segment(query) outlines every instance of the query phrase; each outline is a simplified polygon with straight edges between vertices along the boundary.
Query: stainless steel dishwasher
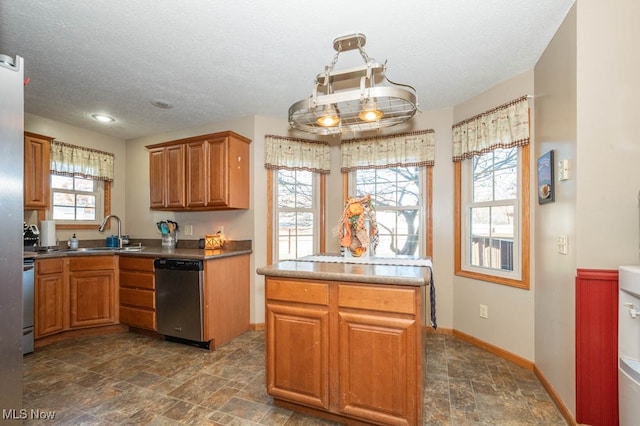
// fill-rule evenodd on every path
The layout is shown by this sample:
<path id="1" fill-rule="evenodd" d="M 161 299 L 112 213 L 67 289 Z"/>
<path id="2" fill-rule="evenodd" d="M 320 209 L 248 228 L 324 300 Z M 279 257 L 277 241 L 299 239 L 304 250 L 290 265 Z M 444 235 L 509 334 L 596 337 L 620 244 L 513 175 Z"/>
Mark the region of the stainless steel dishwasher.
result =
<path id="1" fill-rule="evenodd" d="M 203 323 L 203 261 L 186 259 L 162 259 L 154 260 L 156 287 L 156 300 L 157 332 L 171 338 L 175 338 L 184 343 L 194 343 L 208 348 L 208 342 L 204 342 Z"/>

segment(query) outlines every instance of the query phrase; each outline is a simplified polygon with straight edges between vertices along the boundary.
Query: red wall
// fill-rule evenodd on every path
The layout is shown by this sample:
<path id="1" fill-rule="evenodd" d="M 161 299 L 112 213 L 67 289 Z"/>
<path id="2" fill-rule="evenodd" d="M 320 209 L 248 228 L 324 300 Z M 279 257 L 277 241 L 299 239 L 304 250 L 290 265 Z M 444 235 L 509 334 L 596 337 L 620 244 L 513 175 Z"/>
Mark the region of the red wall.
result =
<path id="1" fill-rule="evenodd" d="M 618 426 L 618 270 L 600 270 L 578 269 L 576 279 L 576 419 L 578 423 L 600 426 Z"/>

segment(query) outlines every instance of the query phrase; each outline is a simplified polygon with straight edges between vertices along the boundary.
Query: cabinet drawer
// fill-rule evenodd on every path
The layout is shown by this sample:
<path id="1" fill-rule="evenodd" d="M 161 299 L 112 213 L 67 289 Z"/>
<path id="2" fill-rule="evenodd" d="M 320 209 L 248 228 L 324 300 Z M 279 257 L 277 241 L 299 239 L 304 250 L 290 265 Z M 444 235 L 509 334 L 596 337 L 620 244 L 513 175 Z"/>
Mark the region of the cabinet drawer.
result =
<path id="1" fill-rule="evenodd" d="M 143 271 L 154 272 L 154 259 L 150 258 L 132 257 L 120 256 L 119 263 L 120 270 L 127 269 L 125 270 Z"/>
<path id="2" fill-rule="evenodd" d="M 299 281 L 267 278 L 266 283 L 266 298 L 272 300 L 277 300 L 324 305 L 328 305 L 329 299 L 329 286 L 325 283 L 306 281 Z"/>
<path id="3" fill-rule="evenodd" d="M 120 269 L 120 286 L 123 287 L 142 288 L 151 290 L 155 290 L 155 276 L 153 273 L 141 272 L 124 270 Z"/>
<path id="4" fill-rule="evenodd" d="M 153 291 L 149 290 L 126 288 L 120 288 L 120 302 L 122 305 L 126 305 L 151 309 L 155 309 L 155 294 Z"/>
<path id="5" fill-rule="evenodd" d="M 133 308 L 122 306 L 120 308 L 120 322 L 127 325 L 140 328 L 156 331 L 156 315 L 154 311 Z"/>
<path id="6" fill-rule="evenodd" d="M 338 285 L 338 306 L 342 308 L 352 308 L 406 314 L 416 314 L 416 293 L 420 288 L 396 288 L 350 285 Z"/>
<path id="7" fill-rule="evenodd" d="M 75 257 L 69 259 L 70 270 L 73 271 L 106 270 L 111 270 L 115 269 L 117 257 L 112 255 L 107 256 L 97 256 Z"/>
<path id="8" fill-rule="evenodd" d="M 40 275 L 59 273 L 63 273 L 64 267 L 64 260 L 61 258 L 57 259 L 48 259 L 36 260 L 36 264 L 37 274 Z"/>

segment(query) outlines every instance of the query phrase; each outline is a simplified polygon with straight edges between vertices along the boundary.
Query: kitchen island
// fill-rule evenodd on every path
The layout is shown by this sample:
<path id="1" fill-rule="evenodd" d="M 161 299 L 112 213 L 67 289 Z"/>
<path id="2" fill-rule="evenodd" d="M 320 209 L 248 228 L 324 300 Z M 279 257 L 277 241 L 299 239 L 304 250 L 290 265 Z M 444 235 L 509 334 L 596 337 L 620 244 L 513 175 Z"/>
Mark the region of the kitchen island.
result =
<path id="1" fill-rule="evenodd" d="M 425 334 L 426 290 L 431 280 L 431 268 L 427 266 L 413 266 L 410 261 L 400 265 L 386 264 L 375 259 L 353 263 L 336 256 L 313 256 L 296 260 L 284 261 L 257 269 L 257 273 L 265 276 L 266 324 L 266 391 L 273 397 L 276 405 L 349 424 L 422 425 L 422 398 L 426 365 Z M 423 260 L 415 265 L 431 264 Z"/>

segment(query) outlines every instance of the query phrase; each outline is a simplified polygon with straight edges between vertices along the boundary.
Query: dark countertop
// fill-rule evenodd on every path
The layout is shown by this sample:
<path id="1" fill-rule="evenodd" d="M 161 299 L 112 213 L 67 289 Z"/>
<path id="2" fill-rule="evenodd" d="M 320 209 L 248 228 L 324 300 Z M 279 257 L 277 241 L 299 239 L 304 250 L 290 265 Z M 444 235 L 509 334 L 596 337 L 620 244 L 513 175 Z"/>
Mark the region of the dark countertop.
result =
<path id="1" fill-rule="evenodd" d="M 257 268 L 257 274 L 273 277 L 308 279 L 370 283 L 394 285 L 425 286 L 429 285 L 431 276 L 431 268 L 425 266 L 395 265 L 364 263 L 333 262 L 288 260 L 275 264 Z"/>
<path id="2" fill-rule="evenodd" d="M 194 248 L 181 248 L 169 249 L 158 246 L 143 246 L 143 250 L 129 250 L 107 249 L 91 250 L 92 247 L 87 247 L 88 251 L 67 249 L 55 250 L 44 252 L 24 252 L 23 257 L 29 258 L 41 259 L 63 257 L 93 256 L 116 255 L 138 257 L 167 258 L 205 260 L 209 260 L 218 258 L 248 254 L 252 254 L 252 248 L 233 246 L 228 248 L 209 250 Z"/>

